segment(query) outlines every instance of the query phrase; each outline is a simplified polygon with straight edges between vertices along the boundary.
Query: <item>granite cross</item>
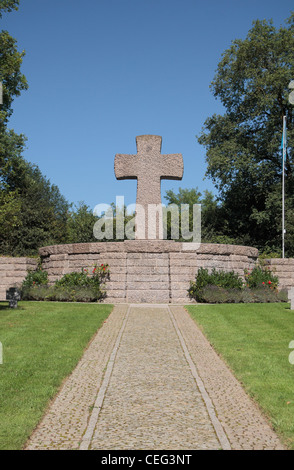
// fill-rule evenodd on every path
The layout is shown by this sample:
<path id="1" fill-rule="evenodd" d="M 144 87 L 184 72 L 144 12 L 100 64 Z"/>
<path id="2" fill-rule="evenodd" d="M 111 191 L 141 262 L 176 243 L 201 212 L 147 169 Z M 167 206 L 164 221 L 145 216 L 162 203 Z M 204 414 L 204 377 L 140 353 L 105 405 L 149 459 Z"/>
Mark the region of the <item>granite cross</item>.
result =
<path id="1" fill-rule="evenodd" d="M 181 154 L 173 154 L 161 155 L 161 147 L 162 137 L 154 135 L 144 135 L 136 137 L 137 151 L 137 155 L 130 155 L 116 154 L 114 163 L 115 175 L 118 180 L 125 179 L 137 179 L 137 194 L 136 205 L 144 209 L 145 219 L 145 226 L 143 230 L 143 235 L 135 238 L 146 238 L 147 230 L 149 226 L 148 221 L 148 212 L 151 205 L 161 205 L 161 179 L 181 180 L 183 175 L 183 159 Z M 161 238 L 158 229 L 156 229 L 156 236 L 151 238 Z M 137 208 L 135 213 L 138 215 Z"/>

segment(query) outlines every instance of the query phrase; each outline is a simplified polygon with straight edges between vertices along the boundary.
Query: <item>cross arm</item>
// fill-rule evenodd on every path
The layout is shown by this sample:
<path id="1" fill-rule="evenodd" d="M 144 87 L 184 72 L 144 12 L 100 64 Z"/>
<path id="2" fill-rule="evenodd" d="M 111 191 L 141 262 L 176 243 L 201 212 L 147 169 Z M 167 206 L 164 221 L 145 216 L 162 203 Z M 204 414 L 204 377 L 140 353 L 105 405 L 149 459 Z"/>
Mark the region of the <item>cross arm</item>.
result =
<path id="1" fill-rule="evenodd" d="M 161 155 L 162 170 L 161 173 L 162 174 L 161 179 L 166 179 L 181 180 L 183 176 L 184 165 L 183 164 L 183 158 L 181 154 L 170 154 L 168 155 Z"/>
<path id="2" fill-rule="evenodd" d="M 116 154 L 115 156 L 114 167 L 115 175 L 118 180 L 125 179 L 136 179 L 138 175 L 137 163 L 137 159 L 138 159 L 137 155 L 132 155 Z"/>

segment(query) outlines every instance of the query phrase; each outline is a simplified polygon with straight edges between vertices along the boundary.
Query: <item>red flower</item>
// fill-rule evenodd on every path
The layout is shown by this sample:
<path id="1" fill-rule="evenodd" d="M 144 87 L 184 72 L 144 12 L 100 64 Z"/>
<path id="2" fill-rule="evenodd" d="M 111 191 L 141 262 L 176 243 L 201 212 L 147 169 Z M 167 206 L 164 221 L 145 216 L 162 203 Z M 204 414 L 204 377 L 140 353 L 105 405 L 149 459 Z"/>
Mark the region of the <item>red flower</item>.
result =
<path id="1" fill-rule="evenodd" d="M 271 284 L 271 281 L 268 281 L 268 284 Z"/>
<path id="2" fill-rule="evenodd" d="M 262 282 L 263 285 L 265 285 L 265 282 Z"/>

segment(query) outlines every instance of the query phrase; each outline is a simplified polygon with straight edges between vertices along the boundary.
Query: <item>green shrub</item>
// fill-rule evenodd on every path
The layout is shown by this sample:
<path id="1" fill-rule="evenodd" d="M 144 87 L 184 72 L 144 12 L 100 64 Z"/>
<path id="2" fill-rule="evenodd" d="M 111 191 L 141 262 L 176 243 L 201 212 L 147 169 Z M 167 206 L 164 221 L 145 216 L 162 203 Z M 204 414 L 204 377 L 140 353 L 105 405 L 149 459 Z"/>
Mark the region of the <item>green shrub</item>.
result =
<path id="1" fill-rule="evenodd" d="M 288 293 L 287 289 L 281 289 L 281 290 L 277 292 L 277 296 L 280 301 L 283 302 L 287 302 L 289 301 L 288 297 Z"/>
<path id="2" fill-rule="evenodd" d="M 24 289 L 35 286 L 43 285 L 47 285 L 48 283 L 48 275 L 47 271 L 43 271 L 40 267 L 35 271 L 29 271 L 27 275 L 22 284 L 22 288 Z"/>
<path id="3" fill-rule="evenodd" d="M 273 289 L 277 289 L 279 281 L 277 276 L 274 276 L 269 267 L 261 266 L 256 266 L 251 272 L 248 270 L 244 270 L 245 280 L 247 287 L 251 288 L 266 287 Z"/>
<path id="4" fill-rule="evenodd" d="M 81 272 L 74 272 L 66 274 L 52 286 L 35 282 L 29 282 L 23 287 L 22 294 L 22 298 L 25 300 L 41 300 L 67 302 L 94 302 L 103 299 L 105 296 L 105 292 L 103 288 L 103 283 L 109 276 L 108 265 L 103 264 L 99 267 L 95 266 L 91 271 L 83 268 Z"/>
<path id="5" fill-rule="evenodd" d="M 221 287 L 208 285 L 204 287 L 201 291 L 201 296 L 202 302 L 207 303 L 258 303 L 281 302 L 288 302 L 287 292 L 283 291 L 279 292 L 276 290 L 271 290 L 265 287 L 259 288 L 255 288 L 251 289 L 246 287 L 242 289 L 226 289 Z"/>
<path id="6" fill-rule="evenodd" d="M 104 296 L 104 292 L 101 290 L 98 292 L 96 287 L 95 289 L 87 287 L 79 287 L 75 288 L 69 287 L 43 286 L 35 286 L 25 289 L 23 297 L 24 300 L 47 301 L 72 302 L 96 302 L 97 300 L 101 300 Z"/>
<path id="7" fill-rule="evenodd" d="M 227 290 L 221 287 L 211 285 L 207 285 L 201 289 L 201 297 L 203 302 L 210 303 L 227 303 L 228 299 Z"/>
<path id="8" fill-rule="evenodd" d="M 189 290 L 188 290 L 190 297 L 194 298 L 200 302 L 205 302 L 203 295 L 203 291 L 204 287 L 209 286 L 214 286 L 226 289 L 236 289 L 241 290 L 243 285 L 243 280 L 233 271 L 227 272 L 221 271 L 217 271 L 214 267 L 209 274 L 208 269 L 200 268 L 196 277 L 196 282 L 191 281 Z"/>
<path id="9" fill-rule="evenodd" d="M 257 266 L 251 272 L 244 270 L 245 282 L 233 271 L 229 272 L 218 271 L 214 268 L 209 274 L 208 269 L 200 268 L 195 281 L 190 281 L 189 295 L 197 301 L 207 303 L 245 303 L 288 302 L 288 295 L 287 291 L 283 290 L 279 292 L 277 288 L 278 284 L 278 277 L 273 275 L 268 267 L 261 266 Z"/>
<path id="10" fill-rule="evenodd" d="M 243 302 L 243 290 L 236 288 L 230 288 L 226 289 L 222 287 L 214 286 L 206 286 L 202 289 L 201 294 L 202 298 L 205 303 L 239 303 Z"/>
<path id="11" fill-rule="evenodd" d="M 31 287 L 24 287 L 22 290 L 22 299 L 25 300 L 35 300 L 33 301 L 48 300 L 47 297 L 50 288 L 48 286 L 44 285 L 35 285 Z"/>

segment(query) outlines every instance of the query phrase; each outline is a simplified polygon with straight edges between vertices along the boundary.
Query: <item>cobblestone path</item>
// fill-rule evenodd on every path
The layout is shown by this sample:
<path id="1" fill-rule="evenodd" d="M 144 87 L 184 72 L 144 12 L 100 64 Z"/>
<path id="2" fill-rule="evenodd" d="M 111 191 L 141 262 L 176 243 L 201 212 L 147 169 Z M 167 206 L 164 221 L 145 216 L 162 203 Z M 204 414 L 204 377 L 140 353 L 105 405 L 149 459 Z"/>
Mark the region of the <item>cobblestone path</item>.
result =
<path id="1" fill-rule="evenodd" d="M 195 323 L 182 306 L 146 305 L 117 305 L 103 326 L 98 332 L 76 368 L 66 381 L 27 444 L 25 449 L 138 449 L 149 450 L 248 449 L 284 449 L 279 440 L 257 407 L 245 393 L 241 386 L 212 348 Z"/>

